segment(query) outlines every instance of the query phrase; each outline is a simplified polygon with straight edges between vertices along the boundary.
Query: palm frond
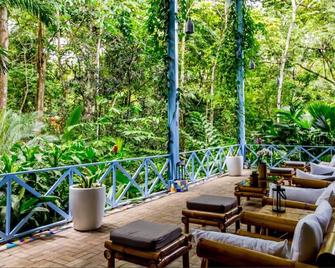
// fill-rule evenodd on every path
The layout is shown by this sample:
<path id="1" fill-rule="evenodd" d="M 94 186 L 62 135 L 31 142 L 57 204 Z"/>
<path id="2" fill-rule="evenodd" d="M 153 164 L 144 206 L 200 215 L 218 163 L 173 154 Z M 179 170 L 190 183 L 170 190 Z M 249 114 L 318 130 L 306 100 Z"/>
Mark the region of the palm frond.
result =
<path id="1" fill-rule="evenodd" d="M 20 9 L 27 12 L 32 15 L 38 18 L 42 22 L 46 25 L 49 26 L 53 24 L 54 22 L 54 13 L 55 13 L 54 9 L 55 9 L 53 5 L 52 6 L 52 1 L 32 0 L 2 0 L 1 2 L 0 0 L 0 5 L 4 5 L 8 7 L 11 7 Z"/>

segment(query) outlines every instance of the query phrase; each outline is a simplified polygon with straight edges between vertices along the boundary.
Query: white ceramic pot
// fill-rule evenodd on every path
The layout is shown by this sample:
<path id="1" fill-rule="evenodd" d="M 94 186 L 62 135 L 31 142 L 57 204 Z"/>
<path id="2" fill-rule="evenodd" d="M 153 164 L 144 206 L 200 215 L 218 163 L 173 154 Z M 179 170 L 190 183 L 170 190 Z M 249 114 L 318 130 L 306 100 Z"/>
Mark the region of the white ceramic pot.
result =
<path id="1" fill-rule="evenodd" d="M 105 202 L 106 194 L 105 186 L 98 187 L 92 188 L 80 188 L 75 185 L 70 187 L 69 198 L 69 203 L 70 209 L 73 219 L 73 225 L 75 230 L 82 231 L 86 231 L 93 230 L 97 229 L 101 227 L 104 215 Z"/>
<path id="2" fill-rule="evenodd" d="M 243 167 L 243 157 L 241 156 L 228 156 L 226 159 L 227 168 L 228 170 L 228 174 L 231 176 L 240 176 L 242 175 Z"/>

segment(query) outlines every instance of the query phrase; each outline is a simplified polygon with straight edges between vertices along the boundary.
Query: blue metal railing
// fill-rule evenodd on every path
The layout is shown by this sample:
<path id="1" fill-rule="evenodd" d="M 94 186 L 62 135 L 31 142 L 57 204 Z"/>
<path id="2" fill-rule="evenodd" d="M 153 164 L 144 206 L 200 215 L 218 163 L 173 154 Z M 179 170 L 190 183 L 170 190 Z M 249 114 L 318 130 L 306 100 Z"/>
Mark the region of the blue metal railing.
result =
<path id="1" fill-rule="evenodd" d="M 226 170 L 226 160 L 225 162 L 227 156 L 232 156 L 241 154 L 241 146 L 237 144 L 234 145 L 219 147 L 193 151 L 189 152 L 181 153 L 181 159 L 184 159 L 185 163 L 185 172 L 188 180 L 192 183 L 198 181 L 202 179 L 207 179 L 213 176 L 224 174 Z"/>
<path id="2" fill-rule="evenodd" d="M 0 219 L 0 242 L 7 241 L 30 233 L 39 231 L 72 221 L 68 203 L 68 190 L 70 186 L 84 176 L 96 176 L 97 181 L 106 185 L 107 194 L 106 203 L 106 210 L 133 202 L 137 202 L 144 199 L 165 193 L 169 190 L 169 183 L 168 172 L 170 161 L 169 155 L 153 156 L 127 159 L 68 166 L 49 168 L 5 174 L 0 175 L 0 209 L 5 209 L 5 217 Z M 225 156 L 240 153 L 239 145 L 234 145 L 189 152 L 180 154 L 186 162 L 186 177 L 189 181 L 194 182 L 224 173 L 225 169 Z M 28 212 L 21 214 L 17 207 L 19 195 L 24 202 L 32 198 L 60 197 L 53 201 L 39 202 Z M 49 209 L 48 214 L 41 215 L 40 208 Z"/>
<path id="3" fill-rule="evenodd" d="M 315 146 L 293 145 L 285 145 L 263 144 L 247 144 L 246 147 L 246 159 L 250 166 L 254 167 L 257 161 L 257 151 L 265 148 L 271 151 L 272 153 L 271 157 L 269 157 L 268 162 L 269 166 L 273 167 L 277 167 L 282 165 L 284 161 L 288 160 L 292 160 L 309 162 L 318 163 L 323 160 L 330 161 L 331 157 L 335 154 L 335 146 Z"/>
<path id="4" fill-rule="evenodd" d="M 137 202 L 141 200 L 165 193 L 169 190 L 169 183 L 168 172 L 170 161 L 169 155 L 152 156 L 111 161 L 69 166 L 58 167 L 4 174 L 0 175 L 0 243 L 31 233 L 54 227 L 71 221 L 68 202 L 68 196 L 69 186 L 84 176 L 96 176 L 97 181 L 106 185 L 107 194 L 106 203 L 106 210 L 133 202 Z M 192 183 L 226 173 L 226 157 L 232 155 L 239 155 L 242 151 L 241 145 L 232 145 L 180 153 L 180 157 L 185 163 L 185 175 L 187 180 Z M 284 160 L 302 160 L 310 162 L 318 162 L 335 154 L 335 146 L 311 146 L 289 145 L 263 145 L 248 145 L 244 148 L 246 153 L 246 159 L 251 165 L 255 164 L 257 151 L 263 148 L 267 148 L 273 153 L 269 161 L 271 166 L 280 166 Z M 38 202 L 30 210 L 23 213 L 17 206 L 24 201 L 29 201 L 33 198 L 42 198 L 45 197 L 60 197 L 57 199 Z M 48 209 L 49 213 L 41 213 L 42 209 Z"/>

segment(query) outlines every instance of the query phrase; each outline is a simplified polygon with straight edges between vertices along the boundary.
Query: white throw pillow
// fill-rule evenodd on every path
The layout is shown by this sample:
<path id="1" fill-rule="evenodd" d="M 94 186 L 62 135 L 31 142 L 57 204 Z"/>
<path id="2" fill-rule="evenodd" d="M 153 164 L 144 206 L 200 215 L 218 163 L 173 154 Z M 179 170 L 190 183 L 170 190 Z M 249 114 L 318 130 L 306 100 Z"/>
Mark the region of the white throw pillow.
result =
<path id="1" fill-rule="evenodd" d="M 322 189 L 324 189 L 323 193 L 319 196 L 319 197 L 315 203 L 316 205 L 320 205 L 323 200 L 324 200 L 328 201 L 332 192 L 335 192 L 335 182 L 333 182 L 327 187 Z"/>
<path id="2" fill-rule="evenodd" d="M 291 247 L 291 259 L 295 261 L 304 262 L 313 262 L 317 255 L 321 246 L 323 239 L 323 235 L 321 227 L 318 221 L 317 216 L 313 214 L 309 214 L 299 221 L 295 229 L 295 230 Z"/>
<path id="3" fill-rule="evenodd" d="M 326 180 L 335 180 L 335 176 L 333 175 L 329 176 L 323 175 L 317 175 L 305 172 L 298 169 L 297 169 L 296 173 L 296 177 L 302 179 L 309 179 Z"/>
<path id="4" fill-rule="evenodd" d="M 315 214 L 317 218 L 323 232 L 323 234 L 325 234 L 327 230 L 329 224 L 331 220 L 332 216 L 333 209 L 332 208 L 328 201 L 324 200 L 320 203 L 316 209 L 314 214 Z"/>
<path id="5" fill-rule="evenodd" d="M 334 167 L 335 167 L 335 154 L 332 158 L 330 164 L 329 162 L 329 166 Z"/>
<path id="6" fill-rule="evenodd" d="M 291 255 L 288 248 L 288 241 L 286 240 L 279 242 L 250 237 L 227 233 L 216 232 L 210 231 L 196 230 L 192 230 L 192 234 L 194 239 L 196 243 L 202 238 L 219 242 L 224 243 L 231 245 L 245 248 L 261 252 L 280 257 L 287 258 Z"/>
<path id="7" fill-rule="evenodd" d="M 286 196 L 287 200 L 297 201 L 311 204 L 315 204 L 318 199 L 324 191 L 326 188 L 317 189 L 309 188 L 294 187 L 286 186 L 282 186 L 283 189 L 285 189 Z M 276 186 L 275 184 L 271 183 L 269 185 L 270 190 L 269 191 L 269 197 L 273 198 L 273 190 Z"/>
<path id="8" fill-rule="evenodd" d="M 311 174 L 316 175 L 334 176 L 335 168 L 333 167 L 320 164 L 310 163 L 311 170 Z"/>

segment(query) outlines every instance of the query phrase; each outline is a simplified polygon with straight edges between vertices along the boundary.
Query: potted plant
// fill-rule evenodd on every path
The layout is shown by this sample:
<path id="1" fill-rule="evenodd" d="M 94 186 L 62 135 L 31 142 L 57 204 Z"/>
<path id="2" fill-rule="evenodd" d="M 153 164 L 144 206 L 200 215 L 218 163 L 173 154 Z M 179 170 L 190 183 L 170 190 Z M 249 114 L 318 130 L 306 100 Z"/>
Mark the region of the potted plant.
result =
<path id="1" fill-rule="evenodd" d="M 80 177 L 80 182 L 70 187 L 69 197 L 69 201 L 70 209 L 73 219 L 73 225 L 75 230 L 81 231 L 85 231 L 94 230 L 100 228 L 102 224 L 104 213 L 105 206 L 106 192 L 105 186 L 101 184 L 96 182 L 98 175 L 92 175 L 90 176 L 84 176 Z"/>

